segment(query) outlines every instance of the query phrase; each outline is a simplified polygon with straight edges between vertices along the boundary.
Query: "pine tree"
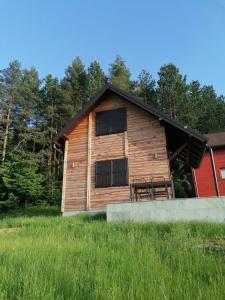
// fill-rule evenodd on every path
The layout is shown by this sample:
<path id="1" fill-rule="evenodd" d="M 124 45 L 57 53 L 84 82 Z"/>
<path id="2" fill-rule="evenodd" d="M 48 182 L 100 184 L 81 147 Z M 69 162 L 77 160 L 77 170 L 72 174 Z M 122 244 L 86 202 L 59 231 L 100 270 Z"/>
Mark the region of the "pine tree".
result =
<path id="1" fill-rule="evenodd" d="M 2 104 L 1 106 L 2 108 L 1 112 L 3 121 L 1 125 L 2 129 L 2 138 L 1 158 L 2 164 L 5 160 L 10 136 L 10 127 L 13 121 L 13 117 L 15 116 L 15 110 L 17 106 L 16 102 L 20 96 L 21 80 L 22 76 L 21 67 L 20 63 L 17 61 L 13 61 L 15 62 L 10 63 L 9 67 L 5 69 L 0 72 L 0 82 L 1 86 L 0 91 L 1 92 L 0 97 Z"/>
<path id="2" fill-rule="evenodd" d="M 213 87 L 211 86 L 203 86 L 201 90 L 202 104 L 199 108 L 198 118 L 196 126 L 199 131 L 203 133 L 215 132 L 216 131 L 224 130 L 225 126 L 224 116 L 225 112 L 225 103 L 223 98 L 217 96 Z"/>
<path id="3" fill-rule="evenodd" d="M 42 156 L 41 162 L 42 160 L 41 167 L 42 171 L 46 176 L 46 195 L 45 195 L 48 199 L 53 200 L 56 189 L 61 187 L 57 186 L 58 182 L 60 163 L 60 158 L 54 147 L 53 141 L 58 131 L 58 127 L 61 120 L 61 113 L 60 109 L 62 104 L 61 89 L 58 79 L 52 77 L 52 75 L 48 75 L 44 81 L 44 85 L 42 91 L 43 98 L 42 109 L 42 113 L 43 119 L 40 125 L 41 131 L 43 135 L 42 148 L 41 154 Z"/>
<path id="4" fill-rule="evenodd" d="M 192 81 L 188 86 L 188 119 L 187 124 L 188 122 L 188 127 L 195 129 L 198 129 L 198 125 L 197 124 L 199 116 L 203 107 L 203 102 L 201 86 L 199 82 L 200 81 Z"/>
<path id="5" fill-rule="evenodd" d="M 157 107 L 157 101 L 155 87 L 155 82 L 149 72 L 145 70 L 142 70 L 138 77 L 138 79 L 136 83 L 136 90 L 135 94 L 139 97 L 143 99 L 143 101 L 152 106 Z"/>
<path id="6" fill-rule="evenodd" d="M 41 100 L 40 89 L 41 82 L 39 78 L 37 70 L 33 67 L 29 69 L 22 70 L 22 77 L 20 85 L 20 89 L 19 100 L 16 104 L 15 116 L 13 122 L 13 129 L 14 127 L 13 136 L 13 149 L 20 147 L 26 147 L 26 151 L 35 151 L 35 140 L 39 140 L 39 136 L 37 136 L 36 131 L 36 127 L 39 117 L 39 105 Z"/>
<path id="7" fill-rule="evenodd" d="M 187 91 L 186 76 L 182 76 L 179 72 L 179 70 L 176 66 L 172 64 L 168 64 L 163 66 L 160 68 L 158 84 L 157 92 L 157 96 L 160 109 L 169 115 L 173 118 L 181 121 L 185 119 L 187 100 Z"/>
<path id="8" fill-rule="evenodd" d="M 67 68 L 65 72 L 65 76 L 61 82 L 62 93 L 63 103 L 62 112 L 65 117 L 64 123 L 72 116 L 82 108 L 87 101 L 87 74 L 85 70 L 85 67 L 80 58 L 76 57 L 72 64 Z"/>
<path id="9" fill-rule="evenodd" d="M 117 55 L 115 60 L 114 63 L 111 64 L 109 70 L 109 81 L 113 84 L 114 84 L 124 90 L 129 91 L 131 90 L 132 84 L 130 77 L 131 76 L 130 72 L 127 67 L 126 68 L 125 62 L 121 57 Z"/>
<path id="10" fill-rule="evenodd" d="M 104 73 L 99 63 L 95 60 L 90 64 L 90 65 L 88 69 L 88 98 L 90 99 L 96 92 L 102 88 L 106 81 L 106 78 Z"/>

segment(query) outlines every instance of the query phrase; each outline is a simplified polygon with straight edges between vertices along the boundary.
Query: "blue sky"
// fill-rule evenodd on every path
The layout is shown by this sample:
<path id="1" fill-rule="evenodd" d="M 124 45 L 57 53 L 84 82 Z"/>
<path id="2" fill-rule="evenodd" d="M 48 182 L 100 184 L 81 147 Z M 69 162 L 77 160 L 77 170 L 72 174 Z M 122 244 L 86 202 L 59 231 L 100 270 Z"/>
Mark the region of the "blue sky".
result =
<path id="1" fill-rule="evenodd" d="M 109 65 L 115 58 L 116 54 L 121 55 L 125 60 L 134 78 L 144 68 L 148 70 L 157 81 L 157 73 L 161 65 L 165 63 L 175 63 L 183 74 L 187 74 L 189 81 L 198 79 L 203 84 L 212 84 L 216 90 L 218 94 L 225 94 L 225 0 L 135 0 L 63 0 L 0 0 L 0 68 L 4 68 L 14 59 L 21 61 L 23 67 L 29 67 L 33 65 L 38 69 L 41 79 L 49 73 L 62 79 L 65 69 L 76 56 L 80 56 L 86 66 L 94 59 L 99 61 L 106 73 Z"/>

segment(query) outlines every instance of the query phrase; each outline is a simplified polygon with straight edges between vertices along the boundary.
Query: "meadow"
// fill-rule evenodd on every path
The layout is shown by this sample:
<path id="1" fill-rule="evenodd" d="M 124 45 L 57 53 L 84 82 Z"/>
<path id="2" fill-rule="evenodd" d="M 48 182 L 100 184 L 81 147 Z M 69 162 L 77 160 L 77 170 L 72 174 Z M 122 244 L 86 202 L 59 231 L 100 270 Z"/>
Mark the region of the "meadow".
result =
<path id="1" fill-rule="evenodd" d="M 0 299 L 105 299 L 221 299 L 225 299 L 225 225 L 205 223 L 170 223 L 164 224 L 150 223 L 144 224 L 126 223 L 122 224 L 106 223 L 104 215 L 71 217 L 63 218 L 59 215 L 58 207 L 44 208 L 30 208 L 22 211 L 0 216 Z"/>

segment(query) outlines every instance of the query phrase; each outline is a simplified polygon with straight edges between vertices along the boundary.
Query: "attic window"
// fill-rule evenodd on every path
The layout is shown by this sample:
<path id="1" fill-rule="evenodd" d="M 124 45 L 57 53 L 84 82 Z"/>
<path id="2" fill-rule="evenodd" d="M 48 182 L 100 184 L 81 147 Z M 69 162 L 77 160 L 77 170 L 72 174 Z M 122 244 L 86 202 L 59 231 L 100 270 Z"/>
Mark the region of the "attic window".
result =
<path id="1" fill-rule="evenodd" d="M 96 136 L 112 134 L 113 133 L 119 133 L 123 132 L 127 130 L 126 112 L 126 108 L 119 108 L 119 109 L 97 112 L 96 115 Z"/>
<path id="2" fill-rule="evenodd" d="M 123 158 L 125 159 L 120 159 L 101 161 L 97 161 L 95 165 L 95 187 L 106 187 L 121 186 L 128 185 L 127 158 Z"/>

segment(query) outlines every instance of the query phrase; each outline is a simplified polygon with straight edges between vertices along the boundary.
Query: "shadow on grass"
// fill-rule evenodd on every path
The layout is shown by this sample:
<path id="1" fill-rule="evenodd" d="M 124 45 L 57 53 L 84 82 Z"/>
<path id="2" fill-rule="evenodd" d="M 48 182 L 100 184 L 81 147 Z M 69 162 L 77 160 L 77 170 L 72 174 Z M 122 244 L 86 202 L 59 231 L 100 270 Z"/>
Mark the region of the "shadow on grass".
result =
<path id="1" fill-rule="evenodd" d="M 24 208 L 16 208 L 3 213 L 0 213 L 0 220 L 6 218 L 27 217 L 40 217 L 59 216 L 61 215 L 60 208 L 60 206 L 54 205 L 38 205 L 36 206 L 31 206 Z M 99 213 L 91 215 L 87 214 L 80 215 L 79 218 L 81 218 L 84 222 L 101 221 L 106 221 L 106 213 L 104 212 L 99 212 Z"/>
<path id="2" fill-rule="evenodd" d="M 81 217 L 83 221 L 89 222 L 96 221 L 106 221 L 106 212 L 101 212 L 91 215 L 86 214 L 85 216 L 85 214 L 81 216 L 79 217 Z"/>
<path id="3" fill-rule="evenodd" d="M 49 216 L 58 216 L 61 214 L 60 211 L 60 207 L 56 205 L 40 205 L 36 206 L 32 206 L 24 208 L 16 208 L 3 213 L 0 213 L 0 219 L 8 218 L 25 217 L 30 217 Z"/>

